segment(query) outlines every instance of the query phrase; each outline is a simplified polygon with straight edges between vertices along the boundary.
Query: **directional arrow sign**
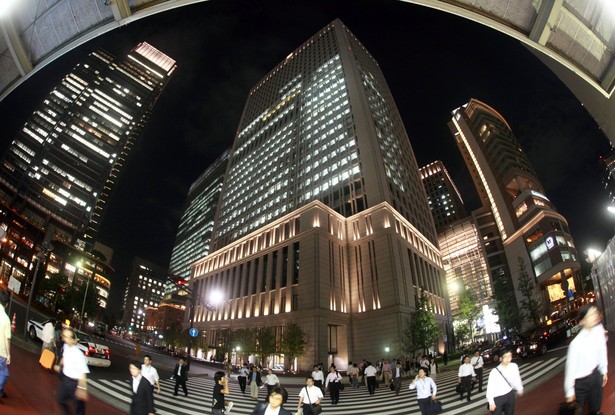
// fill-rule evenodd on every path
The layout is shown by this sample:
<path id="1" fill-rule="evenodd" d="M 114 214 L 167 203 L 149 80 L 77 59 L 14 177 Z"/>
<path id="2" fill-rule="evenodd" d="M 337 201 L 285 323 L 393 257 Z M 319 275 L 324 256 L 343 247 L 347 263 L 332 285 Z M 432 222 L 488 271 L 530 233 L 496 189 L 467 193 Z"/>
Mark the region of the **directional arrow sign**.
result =
<path id="1" fill-rule="evenodd" d="M 193 337 L 197 337 L 198 335 L 198 330 L 195 328 L 191 328 L 189 331 L 190 336 Z"/>

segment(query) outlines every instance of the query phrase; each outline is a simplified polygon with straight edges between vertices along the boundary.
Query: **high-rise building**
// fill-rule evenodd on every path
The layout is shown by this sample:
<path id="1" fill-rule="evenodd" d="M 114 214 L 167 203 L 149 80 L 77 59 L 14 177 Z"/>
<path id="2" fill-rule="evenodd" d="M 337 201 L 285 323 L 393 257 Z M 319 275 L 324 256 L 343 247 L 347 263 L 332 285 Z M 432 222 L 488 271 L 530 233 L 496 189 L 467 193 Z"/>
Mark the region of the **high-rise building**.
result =
<path id="1" fill-rule="evenodd" d="M 190 264 L 204 257 L 209 253 L 215 215 L 229 157 L 229 151 L 227 150 L 203 172 L 203 173 L 190 187 L 184 212 L 180 221 L 171 257 L 169 270 L 171 274 L 188 278 L 190 274 Z"/>
<path id="2" fill-rule="evenodd" d="M 309 338 L 306 354 L 297 361 L 298 366 L 306 369 L 316 362 L 327 361 L 345 369 L 349 359 L 363 356 L 402 355 L 404 346 L 403 332 L 420 296 L 427 295 L 436 318 L 445 333 L 449 328 L 447 294 L 435 229 L 413 151 L 388 86 L 376 61 L 341 21 L 335 20 L 286 57 L 250 91 L 232 148 L 214 228 L 212 253 L 192 266 L 190 286 L 196 304 L 194 326 L 207 332 L 207 343 L 231 357 L 230 331 L 269 326 L 279 338 L 287 323 L 297 323 Z M 222 303 L 215 309 L 214 293 Z M 443 340 L 433 346 L 444 350 Z"/>
<path id="3" fill-rule="evenodd" d="M 440 232 L 447 226 L 460 220 L 467 217 L 464 204 L 461 195 L 458 190 L 445 167 L 441 161 L 437 160 L 420 169 L 421 178 L 427 194 L 429 205 L 437 232 Z"/>
<path id="4" fill-rule="evenodd" d="M 517 288 L 524 268 L 528 276 L 538 284 L 538 293 L 544 304 L 543 315 L 553 310 L 566 306 L 569 299 L 580 285 L 579 276 L 580 265 L 566 219 L 556 211 L 555 207 L 548 198 L 529 160 L 521 148 L 508 123 L 499 113 L 486 104 L 472 98 L 468 103 L 454 110 L 449 125 L 469 169 L 484 208 L 490 210 L 498 236 L 501 240 L 518 305 L 525 299 Z M 505 267 L 499 269 L 506 271 Z"/>
<path id="5" fill-rule="evenodd" d="M 37 226 L 44 229 L 53 228 L 56 239 L 90 249 L 95 241 L 100 223 L 113 190 L 129 154 L 148 121 L 150 112 L 176 68 L 175 61 L 143 41 L 123 59 L 118 59 L 101 49 L 92 53 L 63 78 L 28 119 L 6 153 L 0 165 L 0 201 L 25 217 Z"/>
<path id="6" fill-rule="evenodd" d="M 603 182 L 604 187 L 609 193 L 610 200 L 612 204 L 615 204 L 615 151 L 611 151 L 608 155 L 599 157 L 599 162 L 602 168 Z"/>
<path id="7" fill-rule="evenodd" d="M 141 331 L 145 329 L 145 312 L 147 307 L 158 307 L 163 299 L 167 272 L 165 268 L 138 257 L 135 257 L 131 266 L 131 272 L 128 278 L 128 284 L 125 292 L 122 309 L 123 313 L 122 320 L 127 329 Z"/>

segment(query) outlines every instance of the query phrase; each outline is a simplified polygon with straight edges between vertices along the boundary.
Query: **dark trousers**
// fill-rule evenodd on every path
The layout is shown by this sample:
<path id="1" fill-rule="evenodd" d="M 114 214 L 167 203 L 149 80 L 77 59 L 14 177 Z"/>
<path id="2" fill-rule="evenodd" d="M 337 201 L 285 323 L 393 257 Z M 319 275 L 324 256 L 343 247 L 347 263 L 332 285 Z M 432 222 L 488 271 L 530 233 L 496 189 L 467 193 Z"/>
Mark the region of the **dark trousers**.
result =
<path id="1" fill-rule="evenodd" d="M 329 392 L 330 397 L 332 404 L 336 404 L 339 402 L 340 386 L 339 382 L 330 382 L 328 386 Z"/>
<path id="2" fill-rule="evenodd" d="M 174 394 L 177 395 L 178 393 L 179 386 L 181 385 L 183 391 L 185 395 L 189 394 L 186 386 L 186 380 L 185 378 L 181 378 L 181 379 L 176 377 L 175 379 L 175 383 Z"/>
<path id="3" fill-rule="evenodd" d="M 401 377 L 397 377 L 393 379 L 394 388 L 395 388 L 396 395 L 399 395 L 401 387 L 402 380 Z"/>
<path id="4" fill-rule="evenodd" d="M 470 375 L 461 378 L 461 383 L 462 389 L 460 397 L 463 398 L 464 392 L 467 392 L 467 400 L 470 400 L 472 388 L 472 376 Z"/>
<path id="5" fill-rule="evenodd" d="M 321 380 L 314 380 L 314 386 L 318 387 L 318 388 L 322 390 L 324 395 L 323 385 L 323 381 Z"/>
<path id="6" fill-rule="evenodd" d="M 496 407 L 495 411 L 492 413 L 495 415 L 514 415 L 515 399 L 516 391 L 513 389 L 507 394 L 495 397 L 494 400 Z"/>
<path id="7" fill-rule="evenodd" d="M 238 376 L 238 382 L 242 393 L 245 393 L 246 388 L 247 378 L 244 376 Z"/>
<path id="8" fill-rule="evenodd" d="M 374 376 L 367 376 L 366 379 L 368 390 L 369 394 L 372 395 L 375 393 L 376 385 L 376 377 Z"/>
<path id="9" fill-rule="evenodd" d="M 603 377 L 597 368 L 589 375 L 575 380 L 575 391 L 576 401 L 580 407 L 584 408 L 586 401 L 589 407 L 589 414 L 594 415 L 600 411 L 602 402 L 603 390 L 602 385 Z"/>
<path id="10" fill-rule="evenodd" d="M 432 400 L 431 396 L 426 398 L 418 399 L 418 403 L 420 411 L 421 411 L 421 415 L 431 415 L 430 406 L 431 400 Z"/>
<path id="11" fill-rule="evenodd" d="M 302 403 L 303 415 L 313 415 L 312 406 L 312 404 L 303 402 L 305 403 Z"/>
<path id="12" fill-rule="evenodd" d="M 478 380 L 478 392 L 482 392 L 483 384 L 483 368 L 475 368 L 474 371 L 475 369 L 476 376 Z"/>
<path id="13" fill-rule="evenodd" d="M 271 392 L 276 385 L 272 385 L 266 384 L 267 390 L 267 396 L 265 400 L 267 402 L 269 402 L 269 397 L 271 393 Z"/>
<path id="14" fill-rule="evenodd" d="M 62 410 L 65 415 L 71 415 L 72 413 L 69 408 L 69 402 L 73 402 L 74 409 L 76 415 L 85 415 L 85 402 L 75 398 L 75 394 L 79 380 L 70 378 L 63 374 L 62 374 L 57 396 L 57 401 Z"/>

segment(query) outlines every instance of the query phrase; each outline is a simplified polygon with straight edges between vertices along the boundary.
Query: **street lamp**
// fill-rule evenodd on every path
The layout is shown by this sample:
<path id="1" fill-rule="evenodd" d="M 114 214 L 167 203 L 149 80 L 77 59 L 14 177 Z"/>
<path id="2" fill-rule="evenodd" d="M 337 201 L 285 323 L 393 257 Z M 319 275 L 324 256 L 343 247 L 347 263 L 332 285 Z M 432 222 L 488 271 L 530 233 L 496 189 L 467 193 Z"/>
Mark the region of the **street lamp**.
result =
<path id="1" fill-rule="evenodd" d="M 390 360 L 390 348 L 391 347 L 387 346 L 384 348 L 385 352 L 386 354 L 387 352 L 387 359 Z"/>

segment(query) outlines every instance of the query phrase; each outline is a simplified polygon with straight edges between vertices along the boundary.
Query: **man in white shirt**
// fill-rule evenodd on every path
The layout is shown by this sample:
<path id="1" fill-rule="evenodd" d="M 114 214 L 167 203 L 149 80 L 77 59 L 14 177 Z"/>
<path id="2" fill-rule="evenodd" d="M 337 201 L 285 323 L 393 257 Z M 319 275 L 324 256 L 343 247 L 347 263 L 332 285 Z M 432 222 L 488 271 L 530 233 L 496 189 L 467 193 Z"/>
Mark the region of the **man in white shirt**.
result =
<path id="1" fill-rule="evenodd" d="M 267 389 L 267 400 L 274 387 L 279 386 L 280 386 L 280 383 L 278 378 L 277 375 L 273 374 L 272 370 L 268 368 L 268 373 L 265 378 L 265 382 Z"/>
<path id="2" fill-rule="evenodd" d="M 318 365 L 314 365 L 312 375 L 313 380 L 314 378 L 314 385 L 322 390 L 324 389 L 323 387 L 325 378 L 323 373 L 321 369 Z"/>
<path id="3" fill-rule="evenodd" d="M 247 379 L 250 373 L 250 372 L 246 364 L 244 363 L 238 374 L 238 382 L 242 393 L 245 394 Z"/>
<path id="4" fill-rule="evenodd" d="M 431 401 L 436 399 L 437 387 L 435 383 L 431 378 L 426 376 L 426 371 L 421 367 L 418 374 L 409 386 L 410 390 L 417 389 L 417 398 L 420 410 L 422 415 L 428 415 L 431 413 L 430 408 Z"/>
<path id="5" fill-rule="evenodd" d="M 602 316 L 595 303 L 589 303 L 578 312 L 579 324 L 582 329 L 570 344 L 567 354 L 564 383 L 564 390 L 567 403 L 576 401 L 582 408 L 587 401 L 590 415 L 598 414 L 601 409 L 603 388 L 608 379 L 608 364 L 606 342 L 604 327 L 600 323 Z"/>
<path id="6" fill-rule="evenodd" d="M 367 366 L 364 370 L 364 376 L 365 376 L 369 394 L 372 395 L 376 394 L 375 393 L 376 385 L 376 377 L 377 371 L 375 367 L 370 363 L 372 362 L 367 362 Z"/>
<path id="7" fill-rule="evenodd" d="M 42 346 L 41 353 L 46 349 L 53 351 L 55 351 L 55 326 L 54 328 L 55 320 L 49 320 L 43 327 L 41 338 L 42 342 L 43 342 Z"/>
<path id="8" fill-rule="evenodd" d="M 329 372 L 326 378 L 324 387 L 329 391 L 329 397 L 330 395 L 332 405 L 337 405 L 339 401 L 339 392 L 341 388 L 342 377 L 337 371 L 335 365 L 332 364 L 329 369 Z"/>
<path id="9" fill-rule="evenodd" d="M 70 329 L 63 329 L 62 334 L 62 339 L 64 343 L 62 357 L 58 365 L 55 366 L 56 371 L 61 373 L 61 382 L 58 390 L 57 401 L 65 415 L 70 415 L 69 402 L 74 402 L 75 411 L 76 415 L 85 415 L 85 409 L 84 401 L 87 400 L 87 374 L 89 371 L 86 359 L 83 353 L 78 347 L 78 339 L 75 332 Z"/>
<path id="10" fill-rule="evenodd" d="M 470 363 L 473 367 L 477 377 L 478 381 L 478 392 L 482 392 L 483 386 L 483 371 L 484 361 L 481 355 L 479 350 L 476 350 L 473 357 L 471 359 Z"/>
<path id="11" fill-rule="evenodd" d="M 510 415 L 514 415 L 515 395 L 521 396 L 523 392 L 523 387 L 518 367 L 516 363 L 511 363 L 512 357 L 512 351 L 506 348 L 502 355 L 500 365 L 491 371 L 488 380 L 486 395 L 490 411 L 497 415 L 503 414 Z"/>
<path id="12" fill-rule="evenodd" d="M 9 376 L 8 366 L 11 362 L 10 350 L 11 328 L 11 322 L 5 311 L 5 308 L 8 304 L 10 298 L 7 291 L 0 291 L 0 403 L 3 403 L 2 398 L 6 396 L 4 392 L 4 386 Z"/>
<path id="13" fill-rule="evenodd" d="M 464 359 L 464 363 L 460 367 L 458 373 L 458 382 L 461 386 L 460 400 L 462 400 L 464 392 L 467 392 L 467 402 L 471 401 L 472 381 L 476 376 L 474 369 L 470 363 L 470 357 L 465 355 Z"/>
<path id="14" fill-rule="evenodd" d="M 144 362 L 141 368 L 141 375 L 148 380 L 152 387 L 152 392 L 156 388 L 157 394 L 160 394 L 161 389 L 160 388 L 159 376 L 156 368 L 151 365 L 152 360 L 150 355 L 144 355 Z"/>
<path id="15" fill-rule="evenodd" d="M 320 404 L 323 398 L 323 394 L 320 388 L 316 387 L 314 384 L 314 380 L 312 376 L 308 376 L 306 379 L 306 386 L 302 388 L 299 394 L 299 402 L 297 408 L 297 413 L 301 407 L 303 410 L 303 415 L 313 415 L 313 410 L 312 412 L 313 405 L 317 405 Z"/>

